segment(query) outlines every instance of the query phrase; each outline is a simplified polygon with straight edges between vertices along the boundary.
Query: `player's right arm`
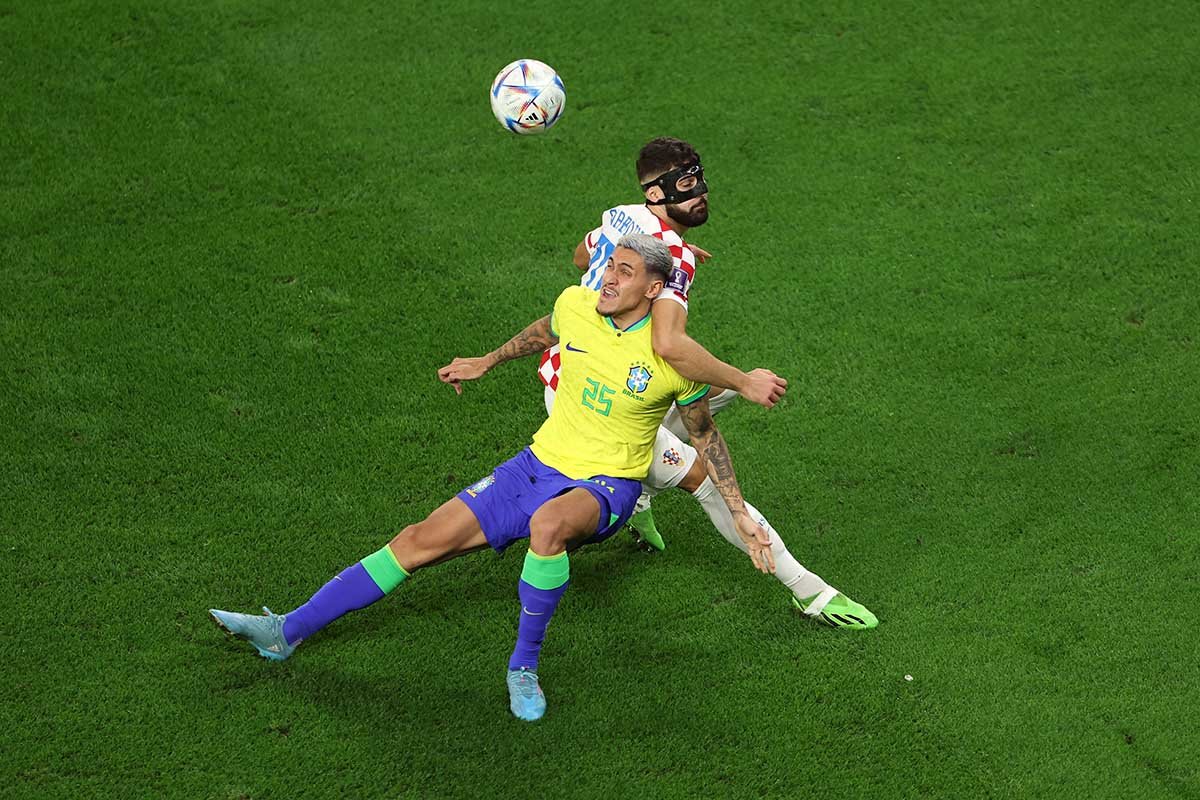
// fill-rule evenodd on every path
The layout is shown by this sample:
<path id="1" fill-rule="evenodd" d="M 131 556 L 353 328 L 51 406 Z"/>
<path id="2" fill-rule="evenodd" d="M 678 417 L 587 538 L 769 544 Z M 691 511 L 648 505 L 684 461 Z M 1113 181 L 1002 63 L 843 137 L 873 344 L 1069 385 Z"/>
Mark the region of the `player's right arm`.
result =
<path id="1" fill-rule="evenodd" d="M 690 436 L 691 444 L 705 456 L 707 471 L 730 511 L 739 534 L 747 545 L 751 559 L 757 569 L 765 573 L 773 573 L 775 568 L 768 531 L 753 520 L 747 511 L 733 467 L 730 453 L 723 437 L 713 421 L 707 399 L 703 397 L 696 401 L 679 405 L 680 417 Z"/>
<path id="2" fill-rule="evenodd" d="M 438 371 L 439 380 L 452 385 L 458 394 L 462 393 L 461 381 L 478 379 L 499 364 L 525 356 L 543 352 L 547 348 L 558 342 L 558 337 L 554 331 L 551 316 L 547 315 L 531 324 L 499 348 L 484 356 L 467 358 L 457 357 L 449 364 Z"/>
<path id="3" fill-rule="evenodd" d="M 590 251 L 587 244 L 587 238 L 580 241 L 575 250 L 573 256 L 573 264 L 581 271 L 586 271 L 589 265 L 590 255 Z"/>
<path id="4" fill-rule="evenodd" d="M 580 242 L 577 246 L 573 254 L 573 264 L 582 272 L 588 271 L 590 263 L 591 257 L 596 248 L 603 229 L 602 226 L 589 232 Z"/>

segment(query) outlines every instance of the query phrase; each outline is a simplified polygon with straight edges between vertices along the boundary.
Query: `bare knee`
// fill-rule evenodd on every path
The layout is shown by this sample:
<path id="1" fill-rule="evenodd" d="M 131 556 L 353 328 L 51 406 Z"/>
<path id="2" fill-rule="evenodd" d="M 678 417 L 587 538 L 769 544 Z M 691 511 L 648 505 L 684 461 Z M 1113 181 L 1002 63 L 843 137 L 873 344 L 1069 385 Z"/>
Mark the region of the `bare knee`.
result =
<path id="1" fill-rule="evenodd" d="M 693 493 L 699 488 L 707 476 L 704 457 L 698 454 L 698 457 L 689 469 L 687 473 L 679 483 L 678 486 L 688 492 Z"/>
<path id="2" fill-rule="evenodd" d="M 577 531 L 573 530 L 569 524 L 559 516 L 550 514 L 536 514 L 530 521 L 530 548 L 539 555 L 553 555 L 564 551 L 578 535 Z"/>
<path id="3" fill-rule="evenodd" d="M 441 542 L 437 541 L 433 527 L 424 522 L 407 525 L 390 541 L 389 546 L 400 565 L 407 571 L 411 572 L 431 563 L 441 556 L 444 549 Z"/>

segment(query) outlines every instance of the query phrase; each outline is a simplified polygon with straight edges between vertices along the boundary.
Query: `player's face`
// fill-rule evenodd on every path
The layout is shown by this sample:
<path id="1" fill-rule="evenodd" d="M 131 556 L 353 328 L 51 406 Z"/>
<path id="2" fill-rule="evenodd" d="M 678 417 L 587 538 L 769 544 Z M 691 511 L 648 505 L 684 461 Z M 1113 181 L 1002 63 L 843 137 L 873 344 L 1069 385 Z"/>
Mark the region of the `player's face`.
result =
<path id="1" fill-rule="evenodd" d="M 668 204 L 664 207 L 667 215 L 673 220 L 689 228 L 699 227 L 707 221 L 709 214 L 707 198 L 707 193 L 680 204 Z"/>
<path id="2" fill-rule="evenodd" d="M 597 310 L 601 315 L 610 316 L 619 315 L 636 309 L 640 303 L 654 298 L 661 287 L 661 281 L 652 279 L 645 269 L 644 264 L 640 256 L 632 250 L 618 247 L 610 258 L 602 278 L 601 289 L 597 304 Z"/>
<path id="3" fill-rule="evenodd" d="M 699 227 L 707 221 L 709 213 L 707 196 L 706 192 L 682 203 L 665 205 L 664 209 L 669 218 L 689 228 Z M 680 176 L 676 182 L 675 190 L 682 193 L 690 191 L 696 187 L 700 179 L 696 174 L 685 174 Z"/>

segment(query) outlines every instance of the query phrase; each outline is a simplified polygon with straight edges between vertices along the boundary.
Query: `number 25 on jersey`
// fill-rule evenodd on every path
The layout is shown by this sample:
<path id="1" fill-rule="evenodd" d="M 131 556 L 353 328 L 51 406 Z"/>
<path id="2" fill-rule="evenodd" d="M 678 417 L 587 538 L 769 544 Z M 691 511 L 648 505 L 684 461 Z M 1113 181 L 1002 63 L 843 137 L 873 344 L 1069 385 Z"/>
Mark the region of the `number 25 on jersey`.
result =
<path id="1" fill-rule="evenodd" d="M 615 394 L 615 390 L 592 379 L 588 378 L 585 382 L 589 385 L 583 390 L 582 402 L 583 406 L 603 416 L 609 416 L 612 405 L 611 395 Z"/>

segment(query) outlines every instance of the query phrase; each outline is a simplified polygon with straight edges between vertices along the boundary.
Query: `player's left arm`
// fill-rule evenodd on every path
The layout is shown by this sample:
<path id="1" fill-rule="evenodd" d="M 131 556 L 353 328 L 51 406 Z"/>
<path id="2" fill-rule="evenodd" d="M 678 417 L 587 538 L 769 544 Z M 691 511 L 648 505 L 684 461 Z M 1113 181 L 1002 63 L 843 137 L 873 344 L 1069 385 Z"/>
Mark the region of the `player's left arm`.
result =
<path id="1" fill-rule="evenodd" d="M 693 254 L 698 263 L 703 264 L 713 257 L 711 253 L 691 243 L 687 243 L 686 245 Z"/>
<path id="2" fill-rule="evenodd" d="M 707 398 L 703 398 L 679 407 L 680 417 L 690 436 L 691 444 L 705 456 L 708 474 L 729 508 L 739 534 L 748 547 L 751 558 L 756 568 L 766 573 L 774 572 L 775 567 L 771 550 L 769 533 L 751 518 L 746 508 L 734 470 L 730 453 L 723 437 L 713 421 Z"/>
<path id="3" fill-rule="evenodd" d="M 547 315 L 531 324 L 499 348 L 481 357 L 472 357 L 468 358 L 456 357 L 450 364 L 439 369 L 438 374 L 440 380 L 453 386 L 458 394 L 462 393 L 461 382 L 480 378 L 494 367 L 504 362 L 541 352 L 558 342 L 558 337 L 553 330 L 551 316 Z"/>
<path id="4" fill-rule="evenodd" d="M 680 304 L 669 298 L 662 298 L 652 304 L 652 345 L 655 351 L 684 377 L 697 382 L 734 390 L 747 399 L 768 408 L 773 407 L 786 391 L 787 381 L 768 370 L 759 368 L 747 373 L 720 360 L 688 335 L 686 330 L 687 310 Z"/>

